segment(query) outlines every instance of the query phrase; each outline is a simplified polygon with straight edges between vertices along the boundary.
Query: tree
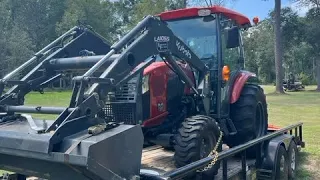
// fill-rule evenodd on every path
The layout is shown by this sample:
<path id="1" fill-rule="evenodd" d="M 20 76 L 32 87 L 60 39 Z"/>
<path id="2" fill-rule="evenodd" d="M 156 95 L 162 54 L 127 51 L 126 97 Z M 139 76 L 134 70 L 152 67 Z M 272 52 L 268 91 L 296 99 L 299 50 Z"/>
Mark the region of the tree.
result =
<path id="1" fill-rule="evenodd" d="M 314 6 L 316 6 L 314 7 L 320 8 L 320 0 L 293 0 L 297 2 L 298 2 L 302 5 L 307 6 L 311 6 L 309 5 Z"/>
<path id="2" fill-rule="evenodd" d="M 3 76 L 11 70 L 25 61 L 34 53 L 33 48 L 34 50 L 34 44 L 29 36 L 29 34 L 25 31 L 16 23 L 14 21 L 12 14 L 11 6 L 12 1 L 8 0 L 0 1 L 0 49 L 1 47 L 0 56 L 0 61 L 1 65 L 0 70 L 0 75 Z"/>
<path id="3" fill-rule="evenodd" d="M 283 56 L 282 42 L 281 29 L 281 0 L 275 0 L 274 20 L 274 24 L 275 42 L 275 59 L 276 79 L 276 88 L 275 92 L 277 93 L 284 94 L 283 86 L 282 83 L 284 75 L 283 74 L 282 60 Z"/>
<path id="4" fill-rule="evenodd" d="M 118 0 L 120 1 L 115 1 L 114 0 L 113 5 L 115 9 L 114 11 L 114 15 L 117 19 L 116 24 L 117 24 L 117 28 L 116 33 L 117 31 L 117 36 L 122 36 L 134 26 L 138 23 L 133 20 L 133 17 L 135 13 L 135 6 L 141 1 L 139 0 Z"/>
<path id="5" fill-rule="evenodd" d="M 272 31 L 273 27 L 269 19 L 267 19 L 260 22 L 258 26 L 251 28 L 248 32 L 244 32 L 243 36 L 245 49 L 245 55 L 246 59 L 245 64 L 246 70 L 256 73 L 258 77 L 262 83 L 273 83 L 275 75 L 274 56 L 274 39 Z"/>
<path id="6" fill-rule="evenodd" d="M 209 6 L 216 5 L 223 6 L 227 4 L 228 3 L 230 3 L 235 1 L 237 0 L 190 0 L 189 2 L 188 0 L 188 5 L 191 6 Z"/>
<path id="7" fill-rule="evenodd" d="M 317 85 L 317 91 L 320 91 L 320 29 L 319 25 L 320 21 L 320 8 L 316 7 L 314 8 L 309 10 L 309 11 L 306 16 L 306 29 L 305 27 L 306 32 L 306 34 L 305 32 L 307 42 L 311 45 L 312 49 L 312 53 L 311 51 L 312 57 L 311 57 L 315 63 L 315 65 L 314 69 L 316 73 Z"/>
<path id="8" fill-rule="evenodd" d="M 57 35 L 55 31 L 56 22 L 60 21 L 63 15 L 65 7 L 65 0 L 43 0 L 39 1 L 29 0 L 24 0 L 23 3 L 19 0 L 9 0 L 8 4 L 11 11 L 11 22 L 15 24 L 15 26 L 26 32 L 31 39 L 34 44 L 35 42 L 35 50 L 40 49 L 56 38 Z"/>
<path id="9" fill-rule="evenodd" d="M 57 32 L 60 34 L 66 31 L 76 25 L 78 25 L 78 21 L 87 25 L 90 25 L 95 31 L 103 36 L 112 43 L 116 38 L 116 31 L 119 27 L 119 24 L 115 22 L 117 22 L 117 18 L 114 16 L 115 12 L 115 8 L 111 2 L 107 1 L 93 0 L 87 1 L 89 0 L 66 0 L 66 9 L 63 15 L 61 22 L 57 22 Z"/>
<path id="10" fill-rule="evenodd" d="M 133 21 L 136 22 L 138 22 L 142 20 L 144 16 L 149 15 L 155 15 L 164 11 L 169 10 L 169 8 L 168 8 L 170 5 L 168 1 L 166 0 L 141 0 L 140 3 L 136 4 L 135 8 L 134 6 L 135 12 L 135 13 L 133 17 Z"/>

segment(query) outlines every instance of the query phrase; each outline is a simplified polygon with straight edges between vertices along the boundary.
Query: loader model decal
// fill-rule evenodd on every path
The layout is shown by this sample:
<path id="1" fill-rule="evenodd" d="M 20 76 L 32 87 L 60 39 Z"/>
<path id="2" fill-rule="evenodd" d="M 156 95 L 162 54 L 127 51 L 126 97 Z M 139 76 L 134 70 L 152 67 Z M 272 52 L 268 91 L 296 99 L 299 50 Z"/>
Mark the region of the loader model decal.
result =
<path id="1" fill-rule="evenodd" d="M 154 37 L 154 41 L 156 42 L 157 46 L 158 53 L 159 52 L 165 52 L 169 51 L 169 47 L 168 42 L 170 41 L 170 37 L 168 36 L 156 36 L 158 37 Z"/>
<path id="2" fill-rule="evenodd" d="M 190 59 L 192 58 L 192 56 L 189 50 L 185 48 L 186 47 L 177 40 L 176 43 L 177 49 L 181 52 L 187 57 Z"/>

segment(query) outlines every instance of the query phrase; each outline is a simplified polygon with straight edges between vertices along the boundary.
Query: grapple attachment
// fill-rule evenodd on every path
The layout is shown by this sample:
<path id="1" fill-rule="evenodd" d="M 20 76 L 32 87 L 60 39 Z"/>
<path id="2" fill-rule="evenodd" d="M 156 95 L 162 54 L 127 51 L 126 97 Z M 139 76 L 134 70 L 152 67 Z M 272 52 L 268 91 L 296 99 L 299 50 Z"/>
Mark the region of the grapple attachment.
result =
<path id="1" fill-rule="evenodd" d="M 93 126 L 76 134 L 67 137 L 50 152 L 46 152 L 50 144 L 51 133 L 38 134 L 32 128 L 24 117 L 23 119 L 5 123 L 0 125 L 0 169 L 2 169 L 27 175 L 39 177 L 52 180 L 65 180 L 70 178 L 79 180 L 92 179 L 134 179 L 135 175 L 139 175 L 143 142 L 143 135 L 139 126 L 107 124 Z M 44 122 L 35 120 L 35 123 L 40 125 Z"/>

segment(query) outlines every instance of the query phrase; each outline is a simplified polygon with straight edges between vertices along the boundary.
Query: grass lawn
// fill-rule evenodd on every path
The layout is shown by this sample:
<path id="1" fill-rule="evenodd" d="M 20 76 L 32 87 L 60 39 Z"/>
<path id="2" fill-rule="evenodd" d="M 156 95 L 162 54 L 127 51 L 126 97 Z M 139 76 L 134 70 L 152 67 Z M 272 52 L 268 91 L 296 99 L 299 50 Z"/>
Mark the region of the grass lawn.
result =
<path id="1" fill-rule="evenodd" d="M 320 93 L 313 91 L 316 87 L 314 86 L 306 87 L 306 91 L 294 92 L 288 92 L 287 95 L 278 95 L 272 94 L 275 88 L 274 86 L 261 86 L 264 88 L 267 95 L 268 106 L 269 116 L 269 122 L 277 125 L 284 126 L 296 123 L 297 122 L 303 122 L 303 138 L 306 143 L 306 148 L 302 149 L 302 153 L 299 153 L 300 157 L 300 166 L 298 166 L 298 175 L 297 179 L 302 180 L 308 180 L 319 179 L 320 175 L 320 117 Z"/>
<path id="2" fill-rule="evenodd" d="M 277 125 L 284 126 L 299 122 L 304 122 L 303 133 L 303 137 L 306 144 L 306 148 L 302 149 L 302 153 L 300 153 L 300 165 L 298 168 L 298 175 L 297 179 L 301 180 L 318 179 L 320 176 L 320 104 L 320 93 L 312 91 L 316 86 L 307 87 L 306 91 L 296 92 L 290 92 L 285 95 L 275 95 L 271 93 L 274 91 L 274 86 L 262 86 L 265 90 L 267 96 L 269 115 L 269 122 Z M 26 98 L 26 104 L 37 106 L 41 105 L 48 106 L 67 106 L 70 98 L 70 92 L 47 92 L 42 95 L 38 93 L 30 93 Z M 36 116 L 47 119 L 54 119 L 56 116 L 40 115 Z"/>

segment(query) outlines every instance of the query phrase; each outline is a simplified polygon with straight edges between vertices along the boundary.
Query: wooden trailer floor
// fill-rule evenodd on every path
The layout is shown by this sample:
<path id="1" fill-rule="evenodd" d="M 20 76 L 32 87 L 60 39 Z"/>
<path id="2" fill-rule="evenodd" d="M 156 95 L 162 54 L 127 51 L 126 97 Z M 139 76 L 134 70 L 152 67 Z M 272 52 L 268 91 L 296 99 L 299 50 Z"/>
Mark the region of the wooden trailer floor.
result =
<path id="1" fill-rule="evenodd" d="M 142 159 L 142 168 L 146 170 L 155 170 L 161 173 L 161 174 L 166 172 L 171 171 L 176 169 L 173 158 L 174 152 L 172 151 L 166 150 L 163 148 L 159 146 L 154 146 L 146 148 L 143 150 Z M 235 158 L 230 158 L 227 163 L 228 165 L 228 179 L 233 179 L 238 176 L 241 171 L 241 159 Z M 253 166 L 255 161 L 253 160 L 247 160 L 247 166 L 248 166 L 247 170 L 253 169 L 252 168 Z M 218 174 L 215 178 L 215 179 L 222 180 L 222 162 Z M 251 174 L 251 172 L 247 171 L 247 174 Z"/>

